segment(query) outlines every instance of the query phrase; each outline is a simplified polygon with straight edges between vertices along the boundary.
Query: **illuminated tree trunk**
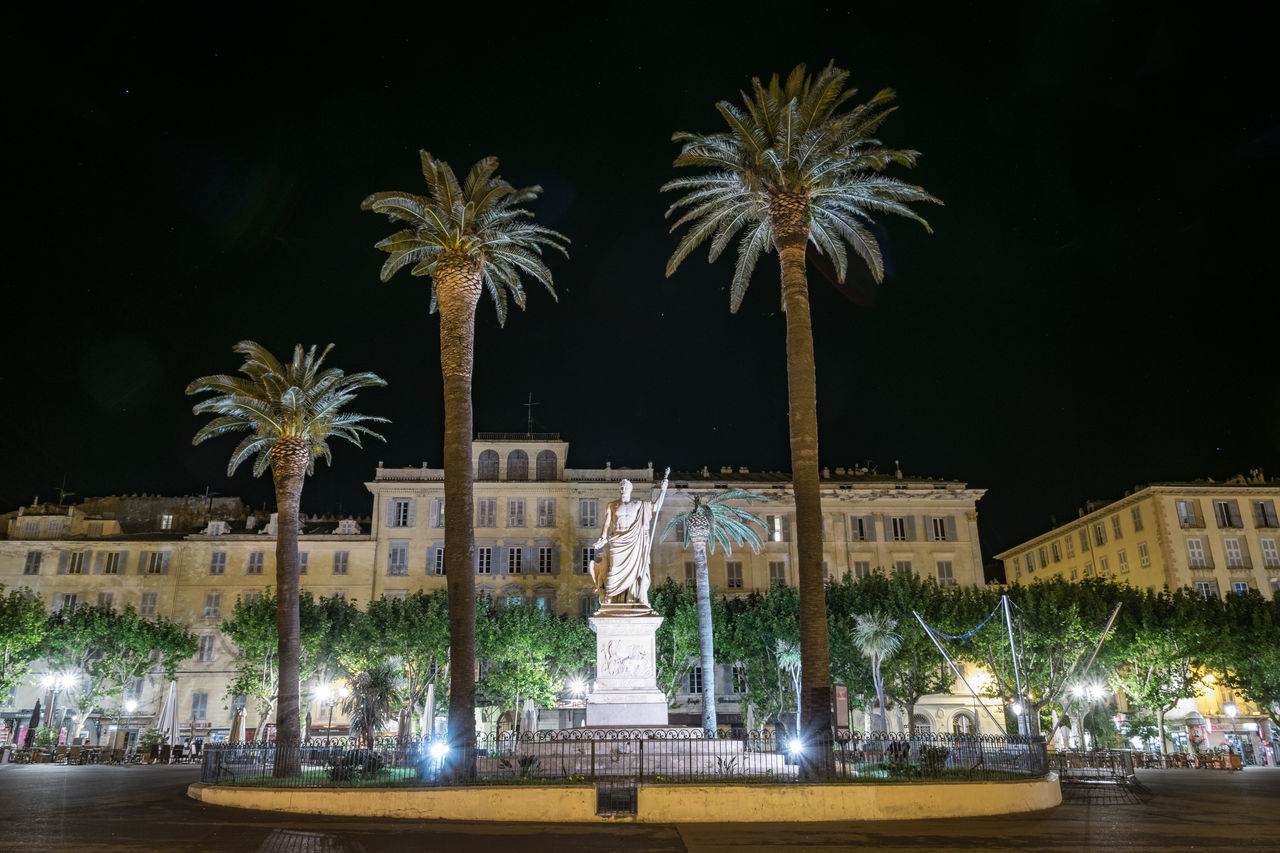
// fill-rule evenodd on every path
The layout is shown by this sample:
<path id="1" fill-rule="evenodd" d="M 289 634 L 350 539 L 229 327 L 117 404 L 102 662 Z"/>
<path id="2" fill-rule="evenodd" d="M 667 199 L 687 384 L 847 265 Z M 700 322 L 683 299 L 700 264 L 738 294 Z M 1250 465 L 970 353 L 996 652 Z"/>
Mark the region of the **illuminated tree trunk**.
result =
<path id="1" fill-rule="evenodd" d="M 273 773 L 277 777 L 297 776 L 301 773 L 300 677 L 299 572 L 298 544 L 300 500 L 310 456 L 306 441 L 299 437 L 286 437 L 278 440 L 271 453 L 270 462 L 276 494 L 277 516 L 276 547 L 277 626 L 279 654 L 278 697 L 276 707 L 276 747 Z"/>
<path id="2" fill-rule="evenodd" d="M 691 533 L 694 557 L 696 595 L 702 674 L 702 723 L 704 730 L 714 733 L 717 729 L 717 714 L 715 694 L 715 669 L 713 625 L 705 534 L 701 535 Z M 696 520 L 691 519 L 689 523 L 694 524 Z"/>

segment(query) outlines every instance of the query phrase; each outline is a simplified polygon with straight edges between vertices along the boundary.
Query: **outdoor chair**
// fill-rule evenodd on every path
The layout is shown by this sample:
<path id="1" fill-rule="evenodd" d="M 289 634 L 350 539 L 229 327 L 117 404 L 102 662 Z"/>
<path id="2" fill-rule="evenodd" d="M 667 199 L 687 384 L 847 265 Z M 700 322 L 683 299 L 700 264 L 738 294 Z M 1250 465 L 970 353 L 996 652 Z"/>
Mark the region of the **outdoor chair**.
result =
<path id="1" fill-rule="evenodd" d="M 65 764 L 67 761 L 68 747 L 64 745 L 56 747 L 53 757 L 53 763 L 61 764 Z"/>
<path id="2" fill-rule="evenodd" d="M 81 763 L 81 758 L 83 751 L 83 747 L 79 745 L 75 745 L 68 748 L 65 754 L 65 763 L 69 765 Z"/>

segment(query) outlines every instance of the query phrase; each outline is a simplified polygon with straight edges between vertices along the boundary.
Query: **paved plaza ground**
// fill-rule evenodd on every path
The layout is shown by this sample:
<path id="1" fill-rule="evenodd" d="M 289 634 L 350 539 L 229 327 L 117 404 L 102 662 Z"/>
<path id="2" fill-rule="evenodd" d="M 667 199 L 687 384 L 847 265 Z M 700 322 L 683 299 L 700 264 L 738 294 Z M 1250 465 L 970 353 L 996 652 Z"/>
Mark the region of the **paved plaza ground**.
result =
<path id="1" fill-rule="evenodd" d="M 375 820 L 273 814 L 202 805 L 185 797 L 186 786 L 197 779 L 196 767 L 2 765 L 0 771 L 0 851 L 246 851 L 250 853 L 376 853 L 380 851 L 581 851 L 828 851 L 874 849 L 901 851 L 980 850 L 1066 851 L 1118 849 L 1139 851 L 1280 850 L 1280 769 L 1250 768 L 1242 772 L 1179 770 L 1138 772 L 1148 793 L 1138 803 L 1070 802 L 1047 812 L 1003 817 L 863 823 L 784 824 L 576 825 L 489 824 Z"/>

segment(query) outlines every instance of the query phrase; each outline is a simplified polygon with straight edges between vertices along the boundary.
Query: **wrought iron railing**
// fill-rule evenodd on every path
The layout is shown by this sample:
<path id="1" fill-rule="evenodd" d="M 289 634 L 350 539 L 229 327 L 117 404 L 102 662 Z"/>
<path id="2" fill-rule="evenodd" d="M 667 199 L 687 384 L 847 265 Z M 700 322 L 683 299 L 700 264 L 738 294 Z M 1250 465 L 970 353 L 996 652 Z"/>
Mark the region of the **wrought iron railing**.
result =
<path id="1" fill-rule="evenodd" d="M 983 781 L 1040 777 L 1050 770 L 1043 739 L 1012 736 L 916 734 L 839 733 L 826 748 L 771 734 L 730 737 L 709 736 L 699 729 L 573 729 L 483 738 L 462 754 L 438 741 L 388 739 L 367 747 L 343 741 L 309 743 L 288 752 L 263 744 L 215 744 L 205 747 L 200 780 L 214 784 L 279 786 L 283 787 L 426 786 L 451 784 L 451 767 L 472 765 L 475 781 L 577 784 L 651 784 L 726 781 L 743 782 L 789 782 L 805 780 L 858 782 Z"/>

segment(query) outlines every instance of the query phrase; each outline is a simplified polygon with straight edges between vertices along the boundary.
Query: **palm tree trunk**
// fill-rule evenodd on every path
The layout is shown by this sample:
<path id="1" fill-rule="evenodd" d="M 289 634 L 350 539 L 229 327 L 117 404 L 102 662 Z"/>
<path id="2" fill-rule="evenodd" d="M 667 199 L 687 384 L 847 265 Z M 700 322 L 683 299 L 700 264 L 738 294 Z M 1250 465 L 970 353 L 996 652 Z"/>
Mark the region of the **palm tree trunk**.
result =
<path id="1" fill-rule="evenodd" d="M 790 440 L 796 522 L 798 566 L 799 622 L 802 670 L 801 716 L 806 750 L 802 771 L 807 778 L 826 775 L 833 766 L 833 747 L 829 650 L 822 559 L 822 532 L 816 410 L 816 372 L 805 265 L 806 232 L 782 234 L 775 228 L 780 258 L 783 302 L 786 315 L 787 363 Z"/>
<path id="2" fill-rule="evenodd" d="M 281 438 L 271 453 L 271 465 L 276 494 L 277 516 L 276 550 L 277 624 L 279 655 L 279 672 L 274 777 L 296 776 L 301 772 L 300 685 L 299 565 L 298 550 L 300 498 L 310 457 L 306 441 L 300 438 Z"/>
<path id="3" fill-rule="evenodd" d="M 474 360 L 475 313 L 482 283 L 480 270 L 473 266 L 442 259 L 433 278 L 441 319 L 441 358 L 445 422 L 443 459 L 445 502 L 445 560 L 450 626 L 450 686 L 449 711 L 450 775 L 456 783 L 474 779 L 476 738 L 475 720 L 476 614 L 474 563 L 472 436 L 472 376 Z"/>
<path id="4" fill-rule="evenodd" d="M 713 733 L 717 731 L 717 712 L 715 696 L 715 669 L 713 624 L 709 583 L 709 574 L 705 541 L 694 541 L 695 580 L 702 674 L 702 724 L 705 731 Z"/>
<path id="5" fill-rule="evenodd" d="M 879 710 L 880 722 L 880 730 L 883 735 L 888 733 L 887 723 L 886 706 L 882 677 L 880 673 L 880 665 L 878 660 L 873 661 L 873 683 L 876 691 Z"/>

